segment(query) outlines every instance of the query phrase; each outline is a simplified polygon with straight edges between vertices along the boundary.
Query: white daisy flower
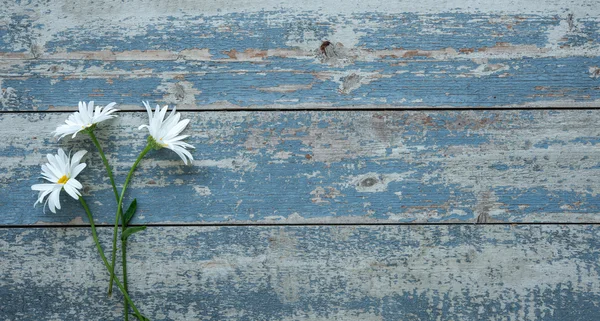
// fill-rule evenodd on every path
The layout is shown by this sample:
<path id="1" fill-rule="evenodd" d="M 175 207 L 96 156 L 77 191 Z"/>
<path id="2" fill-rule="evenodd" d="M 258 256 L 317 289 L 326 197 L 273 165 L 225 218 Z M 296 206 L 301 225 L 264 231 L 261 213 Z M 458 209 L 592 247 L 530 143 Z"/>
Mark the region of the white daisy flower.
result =
<path id="1" fill-rule="evenodd" d="M 193 148 L 195 147 L 182 141 L 190 135 L 179 135 L 185 128 L 188 124 L 190 120 L 186 119 L 179 121 L 181 116 L 174 107 L 168 117 L 164 120 L 168 107 L 169 106 L 165 106 L 161 109 L 157 104 L 154 114 L 148 102 L 143 102 L 147 110 L 149 117 L 149 125 L 142 125 L 137 129 L 148 128 L 155 149 L 166 148 L 170 149 L 179 155 L 186 165 L 188 164 L 188 158 L 190 162 L 194 159 L 191 154 L 186 148 Z"/>
<path id="2" fill-rule="evenodd" d="M 59 149 L 57 155 L 47 154 L 48 163 L 41 166 L 42 170 L 42 177 L 51 183 L 43 184 L 36 184 L 32 186 L 32 190 L 39 191 L 38 199 L 34 205 L 41 204 L 48 195 L 48 198 L 44 204 L 44 209 L 47 203 L 51 211 L 56 214 L 56 209 L 61 209 L 59 198 L 60 192 L 63 188 L 73 199 L 78 199 L 80 195 L 79 189 L 83 187 L 81 183 L 75 179 L 80 172 L 86 167 L 86 163 L 80 163 L 80 161 L 87 151 L 83 150 L 76 152 L 71 159 L 70 155 L 66 155 L 63 149 Z"/>
<path id="3" fill-rule="evenodd" d="M 94 100 L 87 103 L 79 101 L 79 111 L 75 112 L 69 116 L 64 125 L 59 126 L 54 132 L 54 136 L 60 136 L 59 140 L 68 135 L 73 134 L 73 138 L 81 131 L 85 130 L 105 120 L 113 118 L 118 116 L 111 114 L 119 110 L 112 107 L 116 105 L 115 101 L 103 107 L 97 106 L 94 109 Z"/>

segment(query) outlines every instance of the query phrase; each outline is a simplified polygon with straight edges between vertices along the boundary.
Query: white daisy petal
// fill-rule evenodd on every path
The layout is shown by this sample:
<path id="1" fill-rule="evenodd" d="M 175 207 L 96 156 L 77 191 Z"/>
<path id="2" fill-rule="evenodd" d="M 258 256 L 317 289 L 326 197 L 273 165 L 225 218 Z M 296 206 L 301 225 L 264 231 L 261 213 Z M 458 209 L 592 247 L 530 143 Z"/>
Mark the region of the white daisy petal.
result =
<path id="1" fill-rule="evenodd" d="M 38 203 L 42 203 L 45 197 L 51 192 L 52 192 L 52 189 L 48 189 L 46 190 L 40 191 L 38 198 L 34 204 L 34 208 Z"/>
<path id="2" fill-rule="evenodd" d="M 172 136 L 175 136 L 182 132 L 189 123 L 190 121 L 189 119 L 185 119 L 175 125 L 171 130 L 170 133 L 172 133 Z"/>
<path id="3" fill-rule="evenodd" d="M 70 178 L 66 184 L 67 185 L 69 185 L 77 189 L 82 189 L 83 187 L 83 186 L 77 179 L 73 178 Z M 84 163 L 83 165 L 85 165 Z"/>
<path id="4" fill-rule="evenodd" d="M 49 196 L 48 203 L 50 210 L 54 213 L 56 213 L 56 209 L 61 209 L 60 200 L 60 193 L 61 189 L 54 188 L 56 189 L 53 189 Z"/>
<path id="5" fill-rule="evenodd" d="M 60 161 L 58 162 L 64 166 L 65 164 L 66 166 L 67 159 L 68 159 L 67 155 L 62 148 L 59 148 L 57 158 Z"/>
<path id="6" fill-rule="evenodd" d="M 33 184 L 31 188 L 36 191 L 45 191 L 49 189 L 51 190 L 55 185 L 56 184 Z"/>
<path id="7" fill-rule="evenodd" d="M 81 159 L 88 152 L 84 150 L 78 151 L 72 158 L 61 149 L 59 149 L 57 154 L 47 154 L 48 163 L 42 165 L 42 177 L 51 183 L 35 184 L 31 186 L 32 190 L 40 192 L 34 206 L 40 203 L 44 202 L 44 209 L 47 204 L 50 210 L 54 213 L 61 208 L 60 201 L 60 191 L 64 189 L 73 199 L 78 199 L 81 195 L 80 189 L 84 188 L 76 178 L 82 170 L 86 167 L 86 163 L 80 163 Z"/>
<path id="8" fill-rule="evenodd" d="M 184 154 L 179 150 L 177 150 L 173 149 L 174 152 L 183 160 L 184 164 L 188 165 L 187 164 L 187 160 Z"/>
<path id="9" fill-rule="evenodd" d="M 73 155 L 73 156 L 71 160 L 71 164 L 79 164 L 79 163 L 82 158 L 87 152 L 86 150 L 81 150 L 77 152 Z"/>
<path id="10" fill-rule="evenodd" d="M 143 103 L 147 111 L 149 118 L 150 119 L 152 119 L 152 110 L 148 102 L 147 101 L 143 101 Z"/>
<path id="11" fill-rule="evenodd" d="M 45 179 L 50 181 L 52 182 L 56 181 L 61 177 L 59 177 L 52 172 L 48 167 L 47 165 L 42 165 L 42 175 Z"/>
<path id="12" fill-rule="evenodd" d="M 76 166 L 71 170 L 72 178 L 77 176 L 86 166 L 86 164 L 84 163 L 80 164 L 79 164 Z"/>
<path id="13" fill-rule="evenodd" d="M 187 138 L 191 136 L 189 135 L 181 135 L 174 137 L 169 140 L 175 141 L 182 140 Z"/>
<path id="14" fill-rule="evenodd" d="M 190 152 L 183 148 L 177 146 L 171 149 L 176 152 L 184 162 L 187 166 L 187 161 L 186 157 L 189 158 L 190 162 L 193 161 L 193 157 Z"/>
<path id="15" fill-rule="evenodd" d="M 46 168 L 54 175 L 58 178 L 62 177 L 60 166 L 55 156 L 56 155 L 49 154 L 47 155 L 48 163 L 46 164 Z"/>
<path id="16" fill-rule="evenodd" d="M 114 108 L 116 103 L 112 102 L 104 107 L 98 106 L 94 107 L 94 101 L 90 101 L 88 104 L 80 101 L 78 107 L 78 111 L 70 115 L 69 116 L 63 125 L 58 126 L 56 130 L 53 133 L 55 137 L 58 136 L 58 141 L 64 137 L 72 134 L 72 138 L 75 138 L 78 133 L 86 129 L 103 121 L 113 118 L 118 116 L 111 114 L 119 110 Z"/>
<path id="17" fill-rule="evenodd" d="M 68 194 L 73 198 L 77 200 L 79 198 L 80 194 L 77 189 L 72 186 L 68 185 L 70 184 L 65 184 L 63 187 Z"/>
<path id="18" fill-rule="evenodd" d="M 116 104 L 116 102 L 112 102 L 105 106 L 105 111 L 109 111 L 111 113 L 117 110 L 113 108 Z"/>
<path id="19" fill-rule="evenodd" d="M 87 107 L 85 103 L 85 102 L 80 101 L 78 105 L 78 109 L 80 114 L 82 114 L 86 113 L 87 109 Z"/>
<path id="20" fill-rule="evenodd" d="M 67 124 L 66 125 L 62 125 L 57 128 L 55 132 L 55 136 L 59 136 L 59 140 L 66 136 L 72 134 L 76 135 L 76 134 L 80 129 L 80 127 Z"/>
<path id="21" fill-rule="evenodd" d="M 155 142 L 161 146 L 172 150 L 187 164 L 193 160 L 191 153 L 186 149 L 192 149 L 195 147 L 190 144 L 180 141 L 190 136 L 188 135 L 179 135 L 186 128 L 190 121 L 189 119 L 180 120 L 181 114 L 177 112 L 175 106 L 165 120 L 165 116 L 168 110 L 168 106 L 161 107 L 157 105 L 153 114 L 151 107 L 148 102 L 144 101 L 143 103 L 146 108 L 149 117 L 149 121 L 148 125 L 142 125 L 137 129 L 147 128 L 151 137 L 153 138 Z"/>

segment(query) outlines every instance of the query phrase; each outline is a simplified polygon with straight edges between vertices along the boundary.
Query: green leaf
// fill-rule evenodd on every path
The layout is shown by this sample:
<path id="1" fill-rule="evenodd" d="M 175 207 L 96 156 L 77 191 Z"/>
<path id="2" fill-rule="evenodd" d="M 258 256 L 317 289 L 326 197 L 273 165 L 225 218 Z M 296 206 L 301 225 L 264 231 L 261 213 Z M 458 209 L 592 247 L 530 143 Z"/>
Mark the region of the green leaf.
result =
<path id="1" fill-rule="evenodd" d="M 141 314 L 141 318 L 134 314 L 137 319 L 141 321 L 149 321 L 151 320 L 146 317 L 142 315 Z"/>
<path id="2" fill-rule="evenodd" d="M 128 228 L 122 233 L 121 238 L 123 241 L 127 240 L 128 237 L 133 234 L 144 230 L 146 229 L 146 226 L 138 226 L 134 227 L 130 227 Z"/>
<path id="3" fill-rule="evenodd" d="M 127 225 L 134 215 L 136 211 L 137 207 L 137 201 L 135 198 L 131 203 L 129 207 L 125 213 L 123 217 L 123 221 L 125 225 Z"/>

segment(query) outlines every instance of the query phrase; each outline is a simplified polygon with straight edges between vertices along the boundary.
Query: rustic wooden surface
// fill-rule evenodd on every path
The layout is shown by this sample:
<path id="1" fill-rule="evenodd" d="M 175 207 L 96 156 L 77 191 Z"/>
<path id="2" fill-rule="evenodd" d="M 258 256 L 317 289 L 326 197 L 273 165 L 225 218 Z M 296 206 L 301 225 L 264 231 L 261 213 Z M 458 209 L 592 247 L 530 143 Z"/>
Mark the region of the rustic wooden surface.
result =
<path id="1" fill-rule="evenodd" d="M 182 114 L 191 119 L 189 142 L 197 147 L 193 166 L 186 166 L 173 152 L 166 150 L 151 153 L 136 174 L 129 196 L 139 200 L 139 215 L 134 222 L 139 224 L 286 223 L 463 222 L 600 222 L 600 174 L 599 161 L 600 113 L 594 110 L 564 110 L 558 111 L 522 110 L 518 111 L 443 111 L 211 112 Z M 63 194 L 64 209 L 55 214 L 45 213 L 39 208 L 33 210 L 31 204 L 37 194 L 29 187 L 39 181 L 39 166 L 57 146 L 48 134 L 67 116 L 63 113 L 28 113 L 24 114 L 4 114 L 0 119 L 0 136 L 10 143 L 0 148 L 3 157 L 0 168 L 5 174 L 0 177 L 0 199 L 11 199 L 0 205 L 0 211 L 13 213 L 0 219 L 2 224 L 62 224 L 83 223 L 79 202 Z M 127 113 L 109 124 L 102 124 L 97 131 L 121 182 L 145 143 L 146 133 L 136 128 L 148 120 L 145 113 Z M 114 219 L 114 197 L 99 156 L 94 151 L 85 159 L 89 165 L 81 180 L 97 184 L 86 186 L 92 209 L 99 224 L 111 224 Z M 82 135 L 74 139 L 66 138 L 59 145 L 69 149 L 85 148 L 96 151 L 89 139 Z M 164 201 L 178 203 L 177 208 Z"/>
<path id="2" fill-rule="evenodd" d="M 143 310 L 158 320 L 430 320 L 595 320 L 600 296 L 600 270 L 598 266 L 600 230 L 597 226 L 447 226 L 200 227 L 154 227 L 132 238 L 129 265 L 131 270 L 132 294 Z M 121 310 L 119 298 L 107 299 L 105 294 L 107 274 L 98 260 L 89 230 L 85 228 L 19 229 L 9 229 L 0 236 L 5 277 L 0 287 L 0 298 L 3 303 L 3 320 L 7 315 L 22 320 L 72 320 L 92 311 L 94 320 L 118 320 Z M 103 228 L 100 232 L 106 244 L 110 237 L 110 228 Z"/>
<path id="3" fill-rule="evenodd" d="M 600 69 L 598 40 L 600 36 L 598 1 L 537 0 L 520 5 L 508 0 L 492 1 L 454 0 L 443 3 L 430 0 L 417 4 L 390 1 L 312 2 L 306 5 L 273 1 L 246 1 L 242 5 L 217 2 L 213 4 L 180 1 L 176 4 L 158 5 L 139 0 L 122 2 L 100 0 L 17 3 L 7 0 L 1 12 L 5 23 L 0 25 L 0 54 L 2 70 L 2 110 L 43 110 L 72 108 L 74 100 L 90 97 L 103 97 L 129 108 L 139 108 L 140 99 L 172 103 L 186 109 L 353 108 L 369 105 L 376 108 L 422 107 L 427 108 L 451 107 L 456 108 L 528 106 L 532 107 L 567 106 L 596 107 L 600 105 Z"/>
<path id="4" fill-rule="evenodd" d="M 112 225 L 114 199 L 95 148 L 84 136 L 57 142 L 50 134 L 76 107 L 78 100 L 119 103 L 120 118 L 100 126 L 97 132 L 120 183 L 143 145 L 146 133 L 135 128 L 147 120 L 140 101 L 175 105 L 192 121 L 187 133 L 196 149 L 193 166 L 186 166 L 170 151 L 153 152 L 142 163 L 127 196 L 139 200 L 139 214 L 133 223 L 152 226 L 130 240 L 131 296 L 153 320 L 592 320 L 600 313 L 598 234 L 600 198 L 600 7 L 596 0 L 538 0 L 519 3 L 511 0 L 331 1 L 251 0 L 232 2 L 124 0 L 46 1 L 0 1 L 0 295 L 0 320 L 120 320 L 121 298 L 105 298 L 107 276 L 94 249 L 86 219 L 78 203 L 63 194 L 63 209 L 56 214 L 32 207 L 37 195 L 29 187 L 38 182 L 43 156 L 59 148 L 88 150 L 84 193 L 100 226 Z M 100 236 L 106 246 L 111 229 L 102 227 Z"/>

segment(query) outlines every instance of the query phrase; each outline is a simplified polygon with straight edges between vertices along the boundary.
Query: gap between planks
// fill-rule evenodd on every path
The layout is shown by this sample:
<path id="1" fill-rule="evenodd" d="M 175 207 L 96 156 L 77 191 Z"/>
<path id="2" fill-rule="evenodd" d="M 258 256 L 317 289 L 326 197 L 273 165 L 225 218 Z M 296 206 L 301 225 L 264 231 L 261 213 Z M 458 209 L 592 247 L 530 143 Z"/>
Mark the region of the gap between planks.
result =
<path id="1" fill-rule="evenodd" d="M 570 110 L 587 111 L 600 110 L 600 106 L 596 107 L 558 106 L 547 107 L 531 106 L 507 107 L 405 107 L 399 106 L 391 108 L 365 107 L 356 108 L 340 107 L 333 106 L 329 108 L 255 108 L 251 107 L 229 108 L 206 108 L 200 109 L 180 108 L 176 109 L 180 112 L 206 113 L 221 112 L 229 112 L 233 113 L 240 112 L 282 112 L 286 113 L 305 112 L 384 112 L 388 111 L 395 112 L 426 111 L 430 112 L 463 111 L 516 111 L 539 110 Z M 0 110 L 0 115 L 20 114 L 61 113 L 71 113 L 77 110 L 66 110 L 58 109 L 56 110 Z M 132 113 L 147 112 L 141 108 L 139 109 L 121 109 L 118 113 Z M 169 103 L 169 106 L 176 106 Z"/>
<path id="2" fill-rule="evenodd" d="M 400 222 L 396 223 L 387 223 L 384 222 L 380 223 L 290 223 L 286 224 L 278 223 L 225 223 L 191 224 L 175 223 L 171 224 L 167 223 L 155 224 L 131 224 L 128 226 L 169 227 L 304 227 L 327 226 L 407 226 L 411 227 L 424 226 L 470 226 L 474 225 L 487 226 L 495 225 L 518 226 L 570 226 L 574 225 L 583 226 L 600 226 L 600 223 L 572 222 L 491 222 L 483 223 L 453 222 L 445 223 L 441 222 L 421 223 Z M 55 228 L 83 228 L 91 226 L 88 224 L 45 224 L 33 225 L 22 224 L 18 225 L 0 225 L 0 229 L 11 229 L 28 228 L 32 229 Z M 111 224 L 95 224 L 95 226 L 103 228 L 108 227 L 115 227 Z"/>

